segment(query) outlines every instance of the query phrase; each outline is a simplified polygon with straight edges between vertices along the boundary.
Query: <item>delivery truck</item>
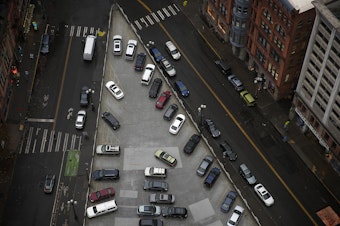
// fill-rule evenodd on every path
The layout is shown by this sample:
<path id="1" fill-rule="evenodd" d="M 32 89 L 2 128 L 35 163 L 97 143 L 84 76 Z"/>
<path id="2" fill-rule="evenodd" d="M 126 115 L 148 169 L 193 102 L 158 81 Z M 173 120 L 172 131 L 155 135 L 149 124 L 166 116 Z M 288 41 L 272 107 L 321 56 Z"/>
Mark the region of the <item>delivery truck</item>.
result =
<path id="1" fill-rule="evenodd" d="M 84 50 L 83 56 L 83 60 L 88 61 L 92 61 L 95 49 L 96 36 L 92 35 L 88 35 L 86 38 Z"/>

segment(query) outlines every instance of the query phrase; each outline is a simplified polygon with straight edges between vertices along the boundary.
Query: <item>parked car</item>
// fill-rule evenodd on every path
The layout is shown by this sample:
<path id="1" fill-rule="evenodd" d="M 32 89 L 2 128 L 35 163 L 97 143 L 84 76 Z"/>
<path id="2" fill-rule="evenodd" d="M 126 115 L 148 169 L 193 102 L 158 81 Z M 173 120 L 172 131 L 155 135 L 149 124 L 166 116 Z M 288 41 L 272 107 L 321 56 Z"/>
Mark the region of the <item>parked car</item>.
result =
<path id="1" fill-rule="evenodd" d="M 201 138 L 201 136 L 197 134 L 193 134 L 187 142 L 184 147 L 184 153 L 189 154 L 191 154 L 194 150 L 198 144 Z"/>
<path id="2" fill-rule="evenodd" d="M 122 53 L 122 36 L 120 35 L 114 35 L 113 38 L 113 55 L 121 55 Z"/>
<path id="3" fill-rule="evenodd" d="M 240 92 L 240 95 L 241 97 L 244 101 L 248 107 L 252 107 L 256 105 L 256 102 L 254 98 L 247 90 L 244 90 Z"/>
<path id="4" fill-rule="evenodd" d="M 186 208 L 182 207 L 164 207 L 162 210 L 162 216 L 164 217 L 181 218 L 179 219 L 187 218 L 188 212 Z"/>
<path id="5" fill-rule="evenodd" d="M 152 56 L 157 63 L 159 63 L 163 58 L 162 54 L 160 52 L 157 47 L 156 47 L 152 45 L 149 49 L 149 51 Z"/>
<path id="6" fill-rule="evenodd" d="M 110 198 L 111 196 L 112 198 L 115 194 L 115 192 L 114 188 L 110 187 L 106 188 L 93 192 L 89 194 L 89 199 L 92 203 L 95 202 Z"/>
<path id="7" fill-rule="evenodd" d="M 228 143 L 227 141 L 222 141 L 224 142 L 220 143 L 220 146 L 222 150 L 223 154 L 223 158 L 228 157 L 229 160 L 231 161 L 235 161 L 237 158 L 237 154 L 233 151 L 231 147 Z"/>
<path id="8" fill-rule="evenodd" d="M 111 94 L 118 100 L 123 98 L 124 96 L 124 94 L 122 90 L 112 81 L 108 81 L 105 86 L 106 86 L 106 87 Z"/>
<path id="9" fill-rule="evenodd" d="M 111 127 L 112 127 L 114 131 L 115 130 L 119 129 L 120 127 L 119 121 L 109 112 L 104 112 L 102 115 L 102 119 Z"/>
<path id="10" fill-rule="evenodd" d="M 163 58 L 160 62 L 161 69 L 165 72 L 164 73 L 170 77 L 172 77 L 176 75 L 176 71 L 173 65 L 165 58 Z"/>
<path id="11" fill-rule="evenodd" d="M 160 78 L 156 78 L 154 79 L 149 91 L 149 97 L 152 98 L 156 98 L 158 95 L 160 89 L 162 85 L 162 80 Z"/>
<path id="12" fill-rule="evenodd" d="M 258 184 L 254 186 L 254 190 L 255 192 L 264 203 L 267 207 L 272 206 L 274 204 L 274 200 L 270 193 L 267 190 L 262 184 Z"/>
<path id="13" fill-rule="evenodd" d="M 167 41 L 165 44 L 166 51 L 169 53 L 174 60 L 179 60 L 181 56 L 180 52 L 178 50 L 175 46 L 171 41 Z"/>
<path id="14" fill-rule="evenodd" d="M 161 212 L 161 208 L 159 206 L 153 205 L 141 205 L 137 207 L 137 215 L 141 217 L 146 216 L 160 216 Z"/>
<path id="15" fill-rule="evenodd" d="M 211 169 L 209 173 L 204 182 L 204 183 L 207 187 L 211 188 L 217 180 L 221 172 L 219 168 L 215 167 Z"/>
<path id="16" fill-rule="evenodd" d="M 227 222 L 227 226 L 237 226 L 239 223 L 243 214 L 244 210 L 244 208 L 238 205 L 237 205 L 234 209 L 232 214 L 228 221 Z"/>
<path id="17" fill-rule="evenodd" d="M 229 82 L 234 86 L 235 90 L 239 92 L 243 90 L 244 88 L 243 84 L 240 80 L 236 75 L 230 75 L 227 77 Z"/>
<path id="18" fill-rule="evenodd" d="M 180 95 L 184 97 L 188 97 L 189 95 L 189 91 L 182 81 L 181 80 L 177 80 L 179 81 L 176 81 L 174 85 L 175 85 L 175 87 L 180 94 Z"/>
<path id="19" fill-rule="evenodd" d="M 218 68 L 224 75 L 228 76 L 232 74 L 232 70 L 231 68 L 225 61 L 221 60 L 216 60 L 215 63 Z"/>
<path id="20" fill-rule="evenodd" d="M 141 80 L 141 84 L 144 85 L 148 86 L 152 80 L 154 73 L 155 69 L 155 65 L 153 64 L 147 64 L 145 68 L 145 70 L 142 76 Z"/>
<path id="21" fill-rule="evenodd" d="M 178 114 L 175 118 L 173 122 L 170 126 L 169 131 L 170 133 L 176 135 L 180 130 L 184 123 L 186 118 L 185 115 L 181 114 Z"/>
<path id="22" fill-rule="evenodd" d="M 239 171 L 242 177 L 247 181 L 249 185 L 251 185 L 255 184 L 257 180 L 256 179 L 255 177 L 247 166 L 247 165 L 243 163 L 239 167 Z"/>
<path id="23" fill-rule="evenodd" d="M 137 44 L 138 44 L 137 40 L 128 40 L 128 44 L 126 50 L 126 55 L 125 53 L 126 60 L 130 60 L 130 61 L 134 60 L 135 54 L 137 48 Z"/>
<path id="24" fill-rule="evenodd" d="M 86 209 L 86 211 L 88 218 L 92 218 L 105 214 L 116 211 L 118 208 L 118 207 L 115 200 L 110 200 L 105 202 L 97 204 L 98 205 L 91 206 Z"/>
<path id="25" fill-rule="evenodd" d="M 221 206 L 221 211 L 225 213 L 227 213 L 230 209 L 235 201 L 237 197 L 237 193 L 234 191 L 229 191 L 224 201 Z"/>
<path id="26" fill-rule="evenodd" d="M 83 86 L 81 90 L 80 97 L 80 106 L 83 107 L 87 107 L 89 104 L 89 88 L 87 86 Z"/>
<path id="27" fill-rule="evenodd" d="M 170 121 L 174 116 L 177 112 L 178 111 L 178 107 L 177 104 L 171 104 L 166 110 L 163 115 L 163 119 L 168 120 L 166 121 Z"/>
<path id="28" fill-rule="evenodd" d="M 164 91 L 157 100 L 155 104 L 155 107 L 159 109 L 163 109 L 166 104 L 170 98 L 171 96 L 171 92 L 169 91 Z"/>
<path id="29" fill-rule="evenodd" d="M 159 159 L 168 165 L 172 167 L 174 167 L 177 163 L 177 162 L 176 158 L 175 158 L 166 152 L 160 149 L 158 150 L 154 153 L 155 157 Z"/>
<path id="30" fill-rule="evenodd" d="M 204 124 L 209 132 L 213 138 L 218 138 L 221 134 L 220 130 L 218 129 L 217 128 L 215 124 L 212 120 L 213 119 L 208 119 L 208 118 L 204 120 Z"/>
<path id="31" fill-rule="evenodd" d="M 154 191 L 158 191 L 163 192 L 168 191 L 168 187 L 169 187 L 168 183 L 164 181 L 155 181 L 145 180 L 144 183 L 144 185 L 143 189 L 145 190 Z"/>
<path id="32" fill-rule="evenodd" d="M 98 145 L 96 148 L 96 153 L 100 155 L 119 155 L 120 153 L 120 147 L 119 145 L 115 145 L 106 144 L 102 145 Z"/>
<path id="33" fill-rule="evenodd" d="M 86 121 L 86 112 L 85 110 L 82 110 L 78 111 L 75 123 L 75 128 L 81 130 L 79 129 L 83 129 Z"/>
<path id="34" fill-rule="evenodd" d="M 160 219 L 140 219 L 139 222 L 139 226 L 163 226 L 163 221 Z"/>
<path id="35" fill-rule="evenodd" d="M 93 171 L 92 176 L 94 180 L 112 180 L 119 179 L 119 170 L 117 169 L 100 169 L 102 170 L 97 170 Z"/>
<path id="36" fill-rule="evenodd" d="M 209 168 L 212 164 L 214 160 L 212 156 L 208 155 L 206 155 L 199 166 L 197 170 L 197 175 L 203 177 L 205 175 Z"/>
<path id="37" fill-rule="evenodd" d="M 145 176 L 148 177 L 159 177 L 163 178 L 167 177 L 167 170 L 166 168 L 156 167 L 146 167 L 144 173 Z"/>
<path id="38" fill-rule="evenodd" d="M 54 185 L 55 181 L 55 175 L 48 175 L 50 174 L 46 175 L 44 185 L 44 193 L 49 194 L 53 192 Z"/>
<path id="39" fill-rule="evenodd" d="M 146 54 L 142 52 L 140 53 L 138 53 L 136 59 L 135 66 L 135 70 L 138 71 L 143 71 L 146 59 Z"/>
<path id="40" fill-rule="evenodd" d="M 155 194 L 150 194 L 149 199 L 150 203 L 165 204 L 173 204 L 175 201 L 175 196 L 171 194 L 161 194 L 157 193 L 159 194 L 153 193 Z"/>
<path id="41" fill-rule="evenodd" d="M 47 34 L 43 34 L 42 37 L 41 41 L 41 45 L 40 52 L 43 54 L 48 54 L 49 52 L 50 36 Z"/>

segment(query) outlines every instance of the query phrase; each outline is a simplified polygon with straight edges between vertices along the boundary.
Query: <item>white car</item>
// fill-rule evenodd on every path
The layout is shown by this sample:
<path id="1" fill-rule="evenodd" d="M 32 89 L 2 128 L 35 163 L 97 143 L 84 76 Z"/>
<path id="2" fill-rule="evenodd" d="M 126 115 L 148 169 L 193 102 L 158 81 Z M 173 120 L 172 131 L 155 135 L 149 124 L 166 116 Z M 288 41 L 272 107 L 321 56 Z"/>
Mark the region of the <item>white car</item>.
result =
<path id="1" fill-rule="evenodd" d="M 272 206 L 274 204 L 274 200 L 270 193 L 267 190 L 262 184 L 258 184 L 254 186 L 254 189 L 256 193 L 264 203 L 267 207 Z"/>
<path id="2" fill-rule="evenodd" d="M 78 110 L 77 117 L 75 123 L 76 130 L 77 129 L 83 129 L 85 124 L 86 118 L 86 111 L 84 110 L 80 110 L 79 112 Z"/>
<path id="3" fill-rule="evenodd" d="M 227 226 L 234 226 L 238 225 L 239 221 L 240 222 L 242 215 L 244 211 L 244 208 L 240 206 L 237 205 L 234 209 L 232 214 L 228 221 L 227 222 Z"/>
<path id="4" fill-rule="evenodd" d="M 122 90 L 112 81 L 108 81 L 105 86 L 106 86 L 106 87 L 111 94 L 118 100 L 123 98 L 124 96 L 124 94 Z"/>
<path id="5" fill-rule="evenodd" d="M 176 75 L 176 71 L 173 65 L 165 58 L 163 58 L 160 63 L 160 65 L 163 71 L 170 77 L 172 77 Z"/>
<path id="6" fill-rule="evenodd" d="M 170 133 L 175 135 L 178 134 L 179 131 L 184 123 L 186 118 L 185 117 L 183 114 L 178 114 L 175 118 L 169 129 L 169 131 Z"/>
<path id="7" fill-rule="evenodd" d="M 165 178 L 167 175 L 167 170 L 165 168 L 157 167 L 146 167 L 144 173 L 146 177 L 158 177 Z"/>
<path id="8" fill-rule="evenodd" d="M 120 146 L 116 145 L 113 145 L 105 144 L 103 145 L 98 145 L 96 148 L 96 152 L 97 154 L 112 155 L 119 155 L 120 153 Z"/>
<path id="9" fill-rule="evenodd" d="M 113 37 L 113 55 L 121 55 L 122 53 L 122 36 L 120 35 L 116 35 L 114 36 Z"/>
<path id="10" fill-rule="evenodd" d="M 175 46 L 171 41 L 167 41 L 165 44 L 167 52 L 171 55 L 174 60 L 179 60 L 181 56 L 180 52 L 178 50 Z"/>
<path id="11" fill-rule="evenodd" d="M 128 40 L 128 44 L 126 50 L 126 54 L 125 54 L 126 59 L 131 61 L 134 60 L 135 54 L 137 47 L 137 42 L 138 44 L 137 40 Z"/>

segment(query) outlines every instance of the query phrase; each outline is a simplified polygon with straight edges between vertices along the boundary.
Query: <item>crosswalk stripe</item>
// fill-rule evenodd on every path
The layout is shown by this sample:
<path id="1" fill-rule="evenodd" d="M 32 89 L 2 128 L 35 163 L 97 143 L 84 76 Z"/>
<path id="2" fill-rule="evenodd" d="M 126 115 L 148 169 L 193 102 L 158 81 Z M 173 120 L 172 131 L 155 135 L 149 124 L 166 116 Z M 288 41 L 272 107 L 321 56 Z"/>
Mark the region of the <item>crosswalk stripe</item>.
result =
<path id="1" fill-rule="evenodd" d="M 30 127 L 28 136 L 27 141 L 26 148 L 25 149 L 25 153 L 29 153 L 29 150 L 30 146 L 33 133 L 34 127 Z"/>
<path id="2" fill-rule="evenodd" d="M 53 129 L 50 134 L 49 142 L 48 147 L 47 153 L 48 152 L 52 152 L 53 143 L 55 135 L 55 131 Z"/>
<path id="3" fill-rule="evenodd" d="M 75 26 L 71 26 L 70 31 L 70 36 L 73 36 L 74 34 L 74 32 Z"/>
<path id="4" fill-rule="evenodd" d="M 61 140 L 62 132 L 58 132 L 56 145 L 55 150 L 55 152 L 59 152 Z"/>
<path id="5" fill-rule="evenodd" d="M 154 12 L 152 12 L 151 15 L 152 15 L 154 19 L 157 23 L 161 21 L 159 19 Z"/>
<path id="6" fill-rule="evenodd" d="M 70 149 L 74 150 L 75 144 L 75 143 L 77 136 L 76 135 L 72 135 L 71 141 L 71 145 Z"/>
<path id="7" fill-rule="evenodd" d="M 139 29 L 140 31 L 142 28 L 142 27 L 139 22 L 140 21 L 136 20 L 134 22 L 137 26 Z"/>
<path id="8" fill-rule="evenodd" d="M 168 6 L 168 7 L 172 13 L 173 15 L 177 15 L 177 14 L 174 9 L 173 9 L 171 5 Z"/>
<path id="9" fill-rule="evenodd" d="M 148 25 L 144 18 L 141 18 L 140 21 L 145 24 L 146 27 L 148 27 Z"/>
<path id="10" fill-rule="evenodd" d="M 79 37 L 81 32 L 81 28 L 83 28 L 81 26 L 77 26 L 76 38 L 77 37 Z"/>
<path id="11" fill-rule="evenodd" d="M 35 153 L 35 151 L 37 140 L 35 138 L 34 143 L 32 149 L 32 153 Z M 28 153 L 29 153 L 29 152 L 28 151 Z"/>
<path id="12" fill-rule="evenodd" d="M 154 23 L 150 16 L 148 15 L 147 14 L 146 18 L 149 22 L 152 26 Z"/>
<path id="13" fill-rule="evenodd" d="M 63 147 L 63 152 L 66 152 L 67 148 L 68 139 L 69 137 L 69 133 L 66 133 L 65 136 Z"/>
<path id="14" fill-rule="evenodd" d="M 94 27 L 91 27 L 90 30 L 90 34 L 95 34 L 94 29 L 95 31 Z"/>
<path id="15" fill-rule="evenodd" d="M 84 27 L 83 29 L 83 33 L 82 37 L 86 37 L 87 35 L 87 33 L 88 27 Z"/>
<path id="16" fill-rule="evenodd" d="M 166 9 L 167 8 L 162 8 L 163 12 L 165 13 L 167 17 L 168 17 L 172 16 L 170 14 Z"/>
<path id="17" fill-rule="evenodd" d="M 43 153 L 45 148 L 46 140 L 47 142 L 47 137 L 48 129 L 44 129 L 42 141 L 40 149 L 40 153 Z"/>
<path id="18" fill-rule="evenodd" d="M 161 11 L 159 10 L 158 9 L 157 13 L 161 18 L 163 21 L 165 18 Z"/>
<path id="19" fill-rule="evenodd" d="M 177 12 L 181 11 L 180 10 L 176 4 L 173 4 L 174 8 L 176 8 Z"/>

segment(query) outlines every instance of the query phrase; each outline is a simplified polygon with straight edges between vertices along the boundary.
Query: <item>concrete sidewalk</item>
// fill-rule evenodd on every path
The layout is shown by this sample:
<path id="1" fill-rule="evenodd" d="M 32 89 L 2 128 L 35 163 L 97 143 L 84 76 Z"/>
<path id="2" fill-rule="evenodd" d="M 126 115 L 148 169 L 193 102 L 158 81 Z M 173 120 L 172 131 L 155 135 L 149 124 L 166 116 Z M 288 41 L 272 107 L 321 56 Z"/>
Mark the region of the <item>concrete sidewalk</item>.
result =
<path id="1" fill-rule="evenodd" d="M 340 196 L 340 190 L 338 186 L 340 183 L 340 163 L 333 159 L 331 164 L 328 158 L 326 158 L 324 149 L 316 140 L 312 135 L 304 134 L 301 131 L 293 120 L 289 125 L 289 129 L 285 131 L 284 126 L 285 122 L 289 119 L 291 108 L 291 100 L 286 100 L 275 102 L 267 91 L 258 92 L 257 106 L 260 111 L 272 124 L 287 142 L 295 151 L 306 165 L 326 188 L 332 193 L 335 199 L 339 202 Z M 213 29 L 208 27 L 208 26 L 205 22 L 201 12 L 201 1 L 188 1 L 187 5 L 183 6 L 183 1 L 175 1 L 203 38 L 205 40 L 213 47 L 217 54 L 219 54 L 222 59 L 226 59 L 231 65 L 233 69 L 237 68 L 239 74 L 237 74 L 244 83 L 250 93 L 255 94 L 257 87 L 253 82 L 253 76 L 244 63 L 233 56 L 231 46 L 227 43 L 222 43 L 217 36 Z"/>

